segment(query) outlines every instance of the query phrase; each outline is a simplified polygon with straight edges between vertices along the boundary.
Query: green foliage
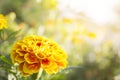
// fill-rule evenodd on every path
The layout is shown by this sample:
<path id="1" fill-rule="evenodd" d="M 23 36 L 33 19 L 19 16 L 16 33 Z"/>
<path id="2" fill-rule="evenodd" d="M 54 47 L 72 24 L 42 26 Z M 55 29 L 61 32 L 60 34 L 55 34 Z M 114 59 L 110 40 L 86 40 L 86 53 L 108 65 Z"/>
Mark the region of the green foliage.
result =
<path id="1" fill-rule="evenodd" d="M 119 66 L 120 62 L 119 59 L 117 55 L 114 55 L 112 58 L 108 59 L 110 61 L 109 66 L 102 68 L 100 67 L 104 65 L 101 65 L 95 62 L 92 62 L 92 63 L 88 61 L 83 63 L 82 66 L 83 67 L 85 68 L 81 69 L 76 69 L 69 73 L 68 73 L 67 77 L 68 76 L 66 80 L 74 80 L 72 79 L 77 80 L 82 80 L 80 79 L 85 80 L 113 80 L 115 75 L 118 73 L 116 71 L 120 72 L 120 68 L 119 70 L 120 64 Z M 105 64 L 104 61 L 101 63 Z M 81 66 L 81 65 L 82 64 L 78 65 Z"/>

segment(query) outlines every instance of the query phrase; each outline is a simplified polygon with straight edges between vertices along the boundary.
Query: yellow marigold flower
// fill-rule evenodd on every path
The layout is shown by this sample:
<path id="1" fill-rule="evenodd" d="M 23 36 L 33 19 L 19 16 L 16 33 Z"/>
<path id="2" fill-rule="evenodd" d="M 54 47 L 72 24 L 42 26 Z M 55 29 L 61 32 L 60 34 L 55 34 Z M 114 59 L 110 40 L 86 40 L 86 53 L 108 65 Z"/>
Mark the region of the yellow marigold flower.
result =
<path id="1" fill-rule="evenodd" d="M 67 56 L 65 52 L 60 47 L 60 46 L 53 41 L 46 38 L 45 37 L 37 36 L 31 35 L 33 36 L 30 36 L 26 37 L 22 40 L 17 41 L 14 45 L 10 55 L 11 55 L 12 62 L 15 64 L 16 63 L 20 64 L 19 65 L 19 70 L 24 76 L 28 76 L 34 73 L 37 73 L 39 70 L 41 68 L 47 72 L 49 74 L 58 72 L 59 69 L 64 68 L 66 67 L 67 61 Z"/>
<path id="2" fill-rule="evenodd" d="M 7 22 L 5 18 L 6 17 L 1 14 L 0 15 L 0 30 L 4 28 L 7 28 L 6 22 Z"/>

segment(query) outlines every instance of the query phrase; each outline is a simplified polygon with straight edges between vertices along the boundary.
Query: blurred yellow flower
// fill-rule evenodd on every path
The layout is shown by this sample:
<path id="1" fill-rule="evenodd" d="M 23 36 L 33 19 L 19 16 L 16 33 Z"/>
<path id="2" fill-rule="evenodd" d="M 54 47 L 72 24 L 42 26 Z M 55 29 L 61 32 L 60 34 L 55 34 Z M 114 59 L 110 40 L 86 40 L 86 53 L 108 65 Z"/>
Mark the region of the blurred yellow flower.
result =
<path id="1" fill-rule="evenodd" d="M 11 52 L 11 57 L 12 61 L 14 64 L 17 63 L 19 64 L 19 69 L 21 73 L 25 76 L 28 76 L 34 73 L 37 73 L 39 70 L 41 68 L 47 72 L 49 74 L 58 72 L 59 69 L 64 68 L 66 67 L 67 63 L 67 56 L 63 49 L 59 48 L 61 47 L 53 41 L 43 37 L 39 36 L 32 35 L 32 36 L 25 37 L 23 40 L 18 41 L 15 43 Z"/>
<path id="2" fill-rule="evenodd" d="M 7 24 L 6 26 L 7 20 L 6 22 L 5 15 L 4 17 L 1 13 L 0 16 L 0 30 L 4 28 L 7 28 Z"/>
<path id="3" fill-rule="evenodd" d="M 46 19 L 45 25 L 48 26 L 54 26 L 56 24 L 54 20 L 50 19 L 48 19 L 47 21 Z"/>
<path id="4" fill-rule="evenodd" d="M 80 38 L 77 36 L 73 36 L 71 39 L 71 40 L 74 44 L 78 44 L 78 45 L 85 42 L 84 41 L 84 40 Z"/>
<path id="5" fill-rule="evenodd" d="M 86 33 L 87 36 L 91 38 L 96 38 L 97 37 L 95 33 L 91 32 Z"/>
<path id="6" fill-rule="evenodd" d="M 43 7 L 46 9 L 56 9 L 57 4 L 57 0 L 43 0 Z"/>
<path id="7" fill-rule="evenodd" d="M 62 22 L 65 23 L 69 23 L 70 24 L 74 22 L 73 19 L 67 18 L 63 18 Z"/>

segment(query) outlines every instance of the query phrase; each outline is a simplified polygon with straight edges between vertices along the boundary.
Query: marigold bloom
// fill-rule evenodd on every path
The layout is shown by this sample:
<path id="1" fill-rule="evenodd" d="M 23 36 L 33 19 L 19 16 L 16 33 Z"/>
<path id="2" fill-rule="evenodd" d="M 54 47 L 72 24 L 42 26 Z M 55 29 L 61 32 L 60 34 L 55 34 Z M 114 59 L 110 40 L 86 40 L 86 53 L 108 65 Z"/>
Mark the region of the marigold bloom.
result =
<path id="1" fill-rule="evenodd" d="M 6 22 L 7 22 L 5 18 L 1 13 L 0 15 L 0 30 L 4 28 L 7 28 Z"/>
<path id="2" fill-rule="evenodd" d="M 34 73 L 37 73 L 39 70 L 41 68 L 47 72 L 49 74 L 59 72 L 57 71 L 61 68 L 65 68 L 67 63 L 67 56 L 65 52 L 60 48 L 58 44 L 57 44 L 53 41 L 46 38 L 39 36 L 35 36 L 34 35 L 26 37 L 22 40 L 18 41 L 15 43 L 11 52 L 11 58 L 13 63 L 18 63 L 19 65 L 19 69 L 21 73 L 25 76 L 28 76 Z"/>

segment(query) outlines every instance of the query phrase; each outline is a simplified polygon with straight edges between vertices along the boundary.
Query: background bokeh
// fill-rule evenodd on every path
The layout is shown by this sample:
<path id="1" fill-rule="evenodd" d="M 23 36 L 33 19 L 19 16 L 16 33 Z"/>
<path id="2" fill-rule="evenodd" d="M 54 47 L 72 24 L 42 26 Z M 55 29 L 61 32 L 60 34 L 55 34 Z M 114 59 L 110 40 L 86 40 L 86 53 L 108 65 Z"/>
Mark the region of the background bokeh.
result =
<path id="1" fill-rule="evenodd" d="M 66 52 L 68 56 L 68 68 L 55 74 L 50 75 L 46 75 L 45 71 L 43 75 L 43 80 L 120 80 L 120 8 L 120 4 L 119 0 L 0 0 L 0 13 L 5 15 L 7 19 L 8 23 L 8 28 L 6 33 L 4 33 L 4 39 L 9 39 L 5 41 L 0 40 L 0 55 L 10 56 L 9 55 L 12 46 L 16 40 L 21 39 L 25 36 L 34 34 L 35 35 L 44 36 L 52 39 L 56 41 Z M 0 80 L 7 80 L 11 75 L 8 71 L 3 69 L 4 68 L 2 67 L 7 65 L 0 61 Z M 30 77 L 26 79 L 21 79 L 24 80 L 30 79 L 34 80 L 34 79 Z"/>

